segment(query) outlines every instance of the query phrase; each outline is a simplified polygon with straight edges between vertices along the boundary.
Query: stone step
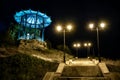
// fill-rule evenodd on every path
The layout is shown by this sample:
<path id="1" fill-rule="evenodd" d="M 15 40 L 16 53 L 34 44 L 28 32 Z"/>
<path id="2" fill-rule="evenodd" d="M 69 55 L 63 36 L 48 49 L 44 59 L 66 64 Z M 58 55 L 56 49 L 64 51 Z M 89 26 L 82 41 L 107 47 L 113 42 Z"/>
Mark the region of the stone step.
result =
<path id="1" fill-rule="evenodd" d="M 97 66 L 65 66 L 61 75 L 61 77 L 103 77 L 103 75 L 99 67 Z"/>
<path id="2" fill-rule="evenodd" d="M 52 80 L 112 80 L 108 77 L 57 77 L 59 78 L 55 78 Z"/>

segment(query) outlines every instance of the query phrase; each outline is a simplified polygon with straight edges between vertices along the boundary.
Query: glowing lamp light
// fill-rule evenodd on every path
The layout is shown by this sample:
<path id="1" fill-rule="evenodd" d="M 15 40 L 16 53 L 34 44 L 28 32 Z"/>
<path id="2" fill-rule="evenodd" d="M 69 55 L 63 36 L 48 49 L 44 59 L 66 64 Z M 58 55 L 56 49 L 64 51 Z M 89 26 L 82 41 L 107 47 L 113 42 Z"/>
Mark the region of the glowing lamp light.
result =
<path id="1" fill-rule="evenodd" d="M 85 48 L 86 47 L 90 47 L 91 45 L 91 43 L 84 43 Z"/>
<path id="2" fill-rule="evenodd" d="M 80 47 L 81 46 L 80 43 L 77 43 L 72 46 L 74 47 Z"/>
<path id="3" fill-rule="evenodd" d="M 28 36 L 31 34 L 27 33 Z"/>
<path id="4" fill-rule="evenodd" d="M 88 43 L 88 46 L 91 46 L 91 43 Z"/>
<path id="5" fill-rule="evenodd" d="M 78 45 L 75 44 L 72 46 L 76 47 Z"/>
<path id="6" fill-rule="evenodd" d="M 105 26 L 105 23 L 101 23 L 100 26 L 102 28 L 106 27 Z"/>
<path id="7" fill-rule="evenodd" d="M 68 25 L 67 28 L 69 30 L 73 29 L 72 28 L 72 25 Z"/>
<path id="8" fill-rule="evenodd" d="M 92 29 L 94 28 L 94 24 L 90 23 L 92 24 L 89 24 L 89 28 Z"/>
<path id="9" fill-rule="evenodd" d="M 87 45 L 87 43 L 84 43 L 85 48 Z"/>
<path id="10" fill-rule="evenodd" d="M 57 31 L 61 31 L 62 29 L 62 28 L 59 24 L 57 27 Z"/>
<path id="11" fill-rule="evenodd" d="M 80 47 L 80 44 L 78 42 L 77 46 Z"/>

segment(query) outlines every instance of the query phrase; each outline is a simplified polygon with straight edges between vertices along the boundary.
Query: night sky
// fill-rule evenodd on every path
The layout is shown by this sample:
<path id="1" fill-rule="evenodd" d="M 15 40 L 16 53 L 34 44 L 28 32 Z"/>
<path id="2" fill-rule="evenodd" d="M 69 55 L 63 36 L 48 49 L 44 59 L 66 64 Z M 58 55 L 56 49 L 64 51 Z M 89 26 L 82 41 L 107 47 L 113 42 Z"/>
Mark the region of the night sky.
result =
<path id="1" fill-rule="evenodd" d="M 94 49 L 96 46 L 96 31 L 91 31 L 87 28 L 89 23 L 89 22 L 93 21 L 97 24 L 102 20 L 106 21 L 107 22 L 107 26 L 105 30 L 101 31 L 100 32 L 100 54 L 108 57 L 112 56 L 113 57 L 118 57 L 119 59 L 120 49 L 119 50 L 120 42 L 120 37 L 119 33 L 120 35 L 119 29 L 120 31 L 119 25 L 119 21 L 120 15 L 119 11 L 120 9 L 119 2 L 118 2 L 114 0 L 113 1 L 107 0 L 1 0 L 0 3 L 0 7 L 1 11 L 0 16 L 0 32 L 4 31 L 9 25 L 11 22 L 16 23 L 13 16 L 14 16 L 16 12 L 18 12 L 22 10 L 26 10 L 30 9 L 44 13 L 51 17 L 52 21 L 51 25 L 45 29 L 45 40 L 49 40 L 52 44 L 53 47 L 56 47 L 56 45 L 63 44 L 63 37 L 62 33 L 59 33 L 55 31 L 55 27 L 58 23 L 64 25 L 68 24 L 69 23 L 73 24 L 73 29 L 71 32 L 67 33 L 66 34 L 66 45 L 67 45 L 73 50 L 72 44 L 76 41 L 78 41 L 82 43 L 86 41 L 90 41 L 93 43 Z"/>

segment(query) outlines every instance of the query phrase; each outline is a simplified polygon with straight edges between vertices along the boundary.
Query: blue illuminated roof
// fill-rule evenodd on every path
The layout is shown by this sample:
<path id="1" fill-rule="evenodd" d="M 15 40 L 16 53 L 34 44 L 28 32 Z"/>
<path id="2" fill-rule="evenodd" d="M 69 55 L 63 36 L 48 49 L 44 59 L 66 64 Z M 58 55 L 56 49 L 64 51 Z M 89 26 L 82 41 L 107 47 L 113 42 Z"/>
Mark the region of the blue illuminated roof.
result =
<path id="1" fill-rule="evenodd" d="M 37 28 L 41 28 L 49 26 L 52 21 L 51 21 L 50 17 L 47 16 L 47 15 L 37 11 L 29 10 L 22 10 L 24 11 L 16 12 L 16 14 L 14 16 L 15 19 L 17 23 L 18 23 L 26 27 Z"/>

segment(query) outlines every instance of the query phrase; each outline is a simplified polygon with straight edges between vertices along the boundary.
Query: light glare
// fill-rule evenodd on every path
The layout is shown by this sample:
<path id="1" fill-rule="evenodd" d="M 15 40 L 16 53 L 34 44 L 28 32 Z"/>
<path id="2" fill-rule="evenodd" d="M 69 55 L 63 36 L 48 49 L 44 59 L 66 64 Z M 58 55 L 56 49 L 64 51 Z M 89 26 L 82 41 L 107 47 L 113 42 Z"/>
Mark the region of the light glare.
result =
<path id="1" fill-rule="evenodd" d="M 72 25 L 68 25 L 67 28 L 69 30 L 73 29 L 72 28 Z"/>
<path id="2" fill-rule="evenodd" d="M 90 47 L 91 45 L 91 43 L 84 43 L 85 48 L 86 47 Z"/>
<path id="3" fill-rule="evenodd" d="M 80 44 L 78 42 L 77 46 L 80 47 Z"/>
<path id="4" fill-rule="evenodd" d="M 94 25 L 92 22 L 90 25 L 89 23 L 89 28 L 92 29 L 93 29 Z"/>
<path id="5" fill-rule="evenodd" d="M 87 45 L 87 43 L 84 43 L 85 48 Z"/>
<path id="6" fill-rule="evenodd" d="M 91 43 L 88 43 L 88 46 L 91 46 Z"/>
<path id="7" fill-rule="evenodd" d="M 81 46 L 80 43 L 76 43 L 72 45 L 75 47 L 80 47 Z"/>
<path id="8" fill-rule="evenodd" d="M 57 27 L 57 31 L 61 31 L 62 29 L 62 28 L 59 24 Z"/>
<path id="9" fill-rule="evenodd" d="M 75 47 L 76 47 L 76 44 L 72 45 Z"/>
<path id="10" fill-rule="evenodd" d="M 101 23 L 100 26 L 102 28 L 106 27 L 105 26 L 105 23 Z"/>

